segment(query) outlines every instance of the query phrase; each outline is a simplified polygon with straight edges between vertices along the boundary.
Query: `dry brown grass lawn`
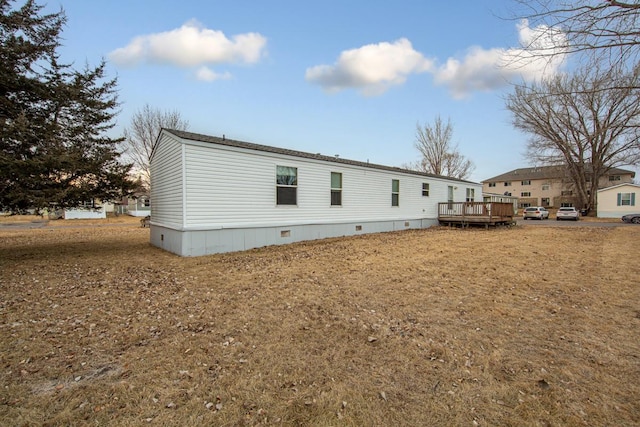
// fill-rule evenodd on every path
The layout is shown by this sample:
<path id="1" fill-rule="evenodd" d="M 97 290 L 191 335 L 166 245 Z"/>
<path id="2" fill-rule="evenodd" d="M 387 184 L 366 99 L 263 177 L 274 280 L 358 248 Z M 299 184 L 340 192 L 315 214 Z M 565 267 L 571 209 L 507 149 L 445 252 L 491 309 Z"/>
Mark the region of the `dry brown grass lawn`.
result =
<path id="1" fill-rule="evenodd" d="M 507 229 L 481 230 L 434 229 L 325 240 L 200 258 L 180 258 L 148 245 L 148 230 L 135 225 L 21 230 L 0 228 L 1 352 L 0 425 L 275 425 L 640 425 L 640 227 L 617 228 L 520 226 Z"/>

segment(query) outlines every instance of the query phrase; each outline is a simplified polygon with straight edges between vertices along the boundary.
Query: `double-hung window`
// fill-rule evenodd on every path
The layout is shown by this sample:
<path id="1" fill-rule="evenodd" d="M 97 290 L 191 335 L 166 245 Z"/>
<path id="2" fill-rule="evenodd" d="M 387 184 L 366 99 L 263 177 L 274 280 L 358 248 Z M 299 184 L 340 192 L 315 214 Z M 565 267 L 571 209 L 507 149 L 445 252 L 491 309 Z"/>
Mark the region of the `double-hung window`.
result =
<path id="1" fill-rule="evenodd" d="M 342 173 L 335 172 L 331 172 L 331 206 L 342 206 Z"/>
<path id="2" fill-rule="evenodd" d="M 620 206 L 635 206 L 635 193 L 618 193 L 617 196 L 617 205 Z"/>
<path id="3" fill-rule="evenodd" d="M 422 196 L 427 197 L 429 196 L 430 186 L 430 184 L 428 183 L 422 183 Z"/>
<path id="4" fill-rule="evenodd" d="M 466 191 L 466 202 L 474 202 L 475 194 L 475 189 L 471 188 L 467 188 Z"/>
<path id="5" fill-rule="evenodd" d="M 531 192 L 521 192 L 521 197 L 531 197 Z"/>
<path id="6" fill-rule="evenodd" d="M 393 178 L 392 183 L 392 190 L 391 205 L 394 206 L 399 206 L 399 180 Z"/>
<path id="7" fill-rule="evenodd" d="M 277 205 L 297 205 L 297 167 L 277 166 L 276 177 L 276 198 Z"/>

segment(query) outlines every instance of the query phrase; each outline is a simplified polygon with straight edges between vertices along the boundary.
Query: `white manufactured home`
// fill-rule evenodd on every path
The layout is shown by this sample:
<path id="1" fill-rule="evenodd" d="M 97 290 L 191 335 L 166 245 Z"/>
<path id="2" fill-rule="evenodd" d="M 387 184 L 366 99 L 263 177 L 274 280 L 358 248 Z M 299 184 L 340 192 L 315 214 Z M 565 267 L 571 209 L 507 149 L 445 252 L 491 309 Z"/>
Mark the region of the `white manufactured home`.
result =
<path id="1" fill-rule="evenodd" d="M 482 184 L 397 168 L 226 139 L 180 131 L 163 129 L 158 137 L 151 159 L 151 244 L 182 256 L 194 256 L 242 250 L 265 246 L 332 237 L 430 227 L 438 224 L 438 202 L 482 201 Z"/>

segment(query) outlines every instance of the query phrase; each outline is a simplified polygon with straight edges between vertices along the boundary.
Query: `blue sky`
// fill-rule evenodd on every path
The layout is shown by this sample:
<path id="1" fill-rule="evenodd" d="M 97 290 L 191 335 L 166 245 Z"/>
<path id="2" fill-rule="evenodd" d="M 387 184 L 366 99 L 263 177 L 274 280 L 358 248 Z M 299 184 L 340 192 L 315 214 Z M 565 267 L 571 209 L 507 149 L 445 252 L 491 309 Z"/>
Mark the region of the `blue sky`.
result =
<path id="1" fill-rule="evenodd" d="M 69 21 L 63 35 L 62 58 L 80 68 L 85 62 L 94 66 L 103 58 L 107 59 L 109 77 L 118 76 L 121 108 L 116 132 L 120 133 L 144 103 L 163 110 L 176 110 L 190 123 L 190 131 L 269 145 L 394 166 L 419 159 L 414 144 L 417 123 L 432 123 L 437 116 L 453 121 L 453 140 L 460 152 L 477 165 L 470 179 L 480 181 L 529 164 L 523 156 L 527 136 L 514 130 L 503 100 L 512 89 L 510 83 L 533 79 L 560 69 L 563 64 L 510 66 L 505 56 L 518 52 L 519 41 L 537 33 L 525 23 L 504 18 L 512 16 L 518 3 L 511 0 L 413 1 L 345 0 L 303 1 L 286 0 L 182 1 L 111 0 L 107 2 L 80 0 L 54 0 L 47 3 L 47 12 L 63 8 Z"/>

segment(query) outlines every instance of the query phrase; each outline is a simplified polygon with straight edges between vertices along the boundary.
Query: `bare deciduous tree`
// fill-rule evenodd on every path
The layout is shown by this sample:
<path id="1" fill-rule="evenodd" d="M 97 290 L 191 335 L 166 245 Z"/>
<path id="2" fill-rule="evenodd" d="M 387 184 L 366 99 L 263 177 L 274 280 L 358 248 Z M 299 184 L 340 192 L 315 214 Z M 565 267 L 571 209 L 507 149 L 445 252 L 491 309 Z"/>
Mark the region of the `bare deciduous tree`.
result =
<path id="1" fill-rule="evenodd" d="M 145 104 L 132 118 L 129 127 L 125 129 L 124 134 L 125 139 L 124 144 L 125 153 L 129 156 L 134 165 L 134 169 L 140 174 L 140 178 L 143 184 L 148 187 L 150 180 L 149 160 L 157 137 L 162 127 L 166 128 L 180 130 L 187 130 L 189 124 L 187 120 L 182 119 L 180 113 L 176 111 L 162 111 Z"/>
<path id="2" fill-rule="evenodd" d="M 445 124 L 438 115 L 432 125 L 426 124 L 422 127 L 419 122 L 416 127 L 416 140 L 414 145 L 421 155 L 421 159 L 411 164 L 404 165 L 406 168 L 434 174 L 462 179 L 467 179 L 474 169 L 473 163 L 460 154 L 457 146 L 452 144 L 453 126 L 449 118 Z"/>
<path id="3" fill-rule="evenodd" d="M 596 208 L 596 194 L 599 179 L 614 167 L 625 165 L 637 165 L 640 160 L 639 130 L 640 126 L 640 91 L 632 89 L 638 85 L 640 79 L 636 73 L 625 74 L 615 70 L 604 73 L 585 68 L 573 75 L 561 75 L 527 86 L 518 87 L 507 99 L 506 107 L 512 113 L 514 126 L 531 135 L 527 148 L 527 155 L 531 161 L 544 165 L 562 165 L 566 167 L 567 173 L 582 208 L 591 209 Z"/>
<path id="4" fill-rule="evenodd" d="M 526 19 L 540 30 L 537 37 L 533 39 L 528 47 L 538 55 L 554 56 L 558 54 L 577 53 L 589 55 L 591 60 L 606 61 L 612 65 L 626 64 L 632 68 L 637 64 L 640 53 L 640 3 L 636 0 L 623 1 L 609 0 L 588 1 L 578 0 L 516 0 L 523 8 L 517 14 L 519 19 Z M 563 46 L 547 46 L 547 50 L 542 49 L 538 40 L 557 35 L 557 31 L 561 31 L 565 37 L 553 39 L 563 42 Z"/>

